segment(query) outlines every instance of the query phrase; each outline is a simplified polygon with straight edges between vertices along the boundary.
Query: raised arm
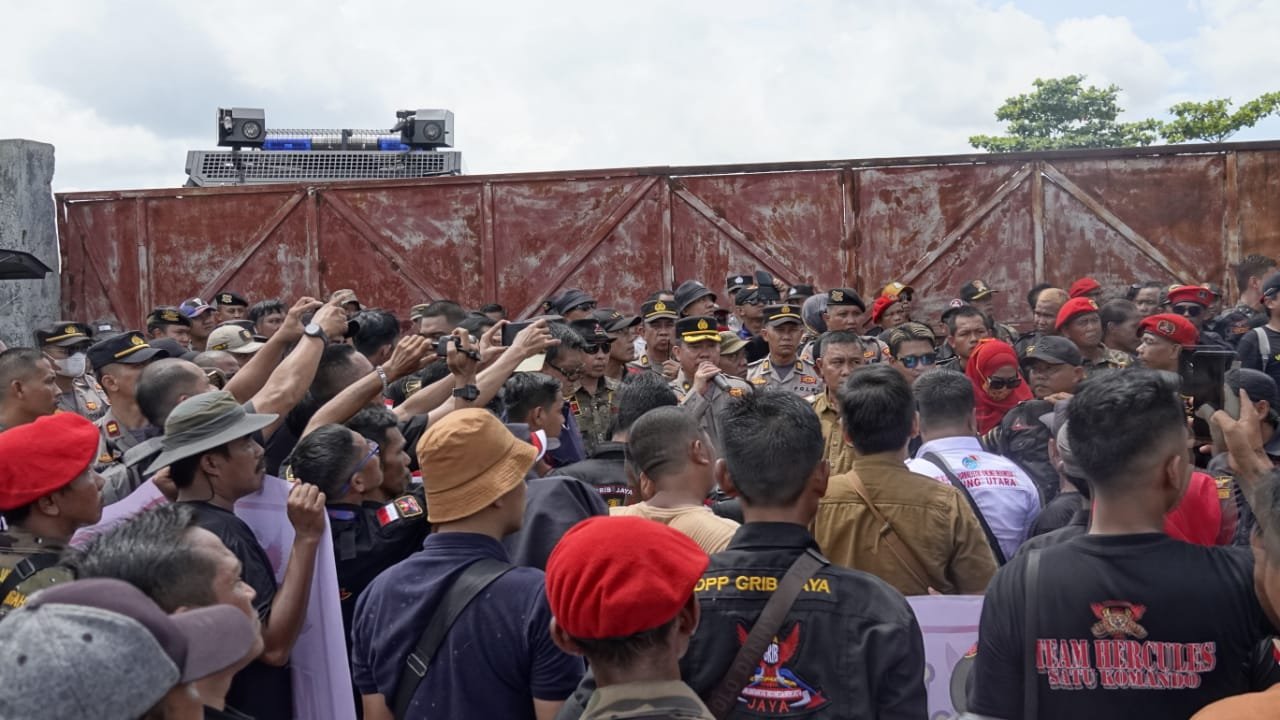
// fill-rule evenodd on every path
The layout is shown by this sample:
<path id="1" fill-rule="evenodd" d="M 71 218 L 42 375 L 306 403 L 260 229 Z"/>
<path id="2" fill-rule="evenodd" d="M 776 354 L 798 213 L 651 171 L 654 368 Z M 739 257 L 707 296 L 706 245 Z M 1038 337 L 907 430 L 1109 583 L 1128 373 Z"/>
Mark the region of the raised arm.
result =
<path id="1" fill-rule="evenodd" d="M 344 423 L 362 409 L 377 399 L 386 389 L 387 385 L 421 369 L 435 359 L 434 349 L 426 338 L 418 335 L 409 335 L 400 339 L 387 362 L 344 390 L 316 411 L 302 435 L 306 435 L 316 428 L 329 423 Z"/>
<path id="2" fill-rule="evenodd" d="M 289 311 L 283 324 L 279 329 L 228 382 L 225 388 L 241 403 L 246 402 L 261 390 L 273 372 L 288 353 L 289 349 L 302 335 L 301 317 L 320 308 L 324 303 L 309 297 L 301 297 Z"/>

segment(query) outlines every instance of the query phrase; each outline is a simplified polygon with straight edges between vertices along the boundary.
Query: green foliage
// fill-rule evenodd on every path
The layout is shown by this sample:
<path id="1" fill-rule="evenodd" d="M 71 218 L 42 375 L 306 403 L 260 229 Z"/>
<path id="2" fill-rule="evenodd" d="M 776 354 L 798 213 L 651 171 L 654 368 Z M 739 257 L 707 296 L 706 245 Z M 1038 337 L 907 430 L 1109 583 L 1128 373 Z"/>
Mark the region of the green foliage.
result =
<path id="1" fill-rule="evenodd" d="M 1164 123 L 1161 134 L 1168 143 L 1179 143 L 1197 140 L 1221 142 L 1241 129 L 1253 126 L 1266 117 L 1280 110 L 1280 92 L 1270 92 L 1244 104 L 1233 113 L 1229 111 L 1232 104 L 1230 98 L 1212 99 L 1202 102 L 1184 102 L 1175 105 L 1169 109 L 1174 119 Z"/>
<path id="2" fill-rule="evenodd" d="M 1030 151 L 1081 148 L 1095 148 L 1151 145 L 1158 139 L 1161 122 L 1151 119 L 1134 122 L 1118 122 L 1117 117 L 1122 111 L 1117 102 L 1118 87 L 1114 85 L 1103 88 L 1083 85 L 1085 76 L 1072 75 L 1063 78 L 1035 80 L 1033 92 L 1009 98 L 996 112 L 997 119 L 1008 123 L 1006 136 L 975 135 L 968 140 L 973 147 L 994 152 Z"/>

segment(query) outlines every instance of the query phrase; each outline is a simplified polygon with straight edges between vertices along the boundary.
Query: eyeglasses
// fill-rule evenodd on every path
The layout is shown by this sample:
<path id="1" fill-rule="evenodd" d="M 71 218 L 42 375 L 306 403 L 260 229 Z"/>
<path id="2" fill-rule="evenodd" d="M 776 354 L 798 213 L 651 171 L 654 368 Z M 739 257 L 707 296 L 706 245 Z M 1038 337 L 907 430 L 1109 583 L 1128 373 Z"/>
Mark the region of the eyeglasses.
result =
<path id="1" fill-rule="evenodd" d="M 580 366 L 571 370 L 567 370 L 559 367 L 547 361 L 546 365 L 560 374 L 565 377 L 565 379 L 572 382 L 580 378 L 584 368 Z"/>
<path id="2" fill-rule="evenodd" d="M 1007 389 L 1011 390 L 1020 386 L 1023 383 L 1021 377 L 1006 378 L 996 377 L 991 377 L 987 379 L 987 385 L 989 390 L 1003 390 Z"/>
<path id="3" fill-rule="evenodd" d="M 931 366 L 935 364 L 937 360 L 937 352 L 931 352 L 917 355 L 905 355 L 898 358 L 898 360 L 906 369 L 913 369 L 918 366 Z"/>
<path id="4" fill-rule="evenodd" d="M 589 355 L 593 355 L 601 352 L 606 353 L 611 352 L 612 341 L 600 343 L 599 344 L 585 345 L 583 348 L 584 352 Z"/>
<path id="5" fill-rule="evenodd" d="M 1204 310 L 1203 306 L 1192 303 L 1183 303 L 1172 306 L 1172 311 L 1177 314 L 1187 317 L 1199 317 Z"/>
<path id="6" fill-rule="evenodd" d="M 363 470 L 374 457 L 380 455 L 380 446 L 376 441 L 368 440 L 369 447 L 369 451 L 357 465 L 351 470 L 350 477 L 352 479 Z M 335 495 L 335 498 L 340 498 L 346 495 L 350 488 L 351 482 L 350 478 L 345 484 L 341 486 Z"/>

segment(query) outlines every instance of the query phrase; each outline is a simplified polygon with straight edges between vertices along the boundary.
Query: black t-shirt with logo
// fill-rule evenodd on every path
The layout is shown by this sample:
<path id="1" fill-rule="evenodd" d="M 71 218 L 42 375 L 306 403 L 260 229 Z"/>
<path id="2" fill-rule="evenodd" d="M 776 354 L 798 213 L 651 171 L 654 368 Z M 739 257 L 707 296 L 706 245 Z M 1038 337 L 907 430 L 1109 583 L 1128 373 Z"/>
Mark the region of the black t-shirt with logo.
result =
<path id="1" fill-rule="evenodd" d="M 1034 663 L 1038 677 L 1038 717 L 1042 720 L 1186 718 L 1216 699 L 1267 688 L 1280 679 L 1280 673 L 1271 654 L 1258 652 L 1260 642 L 1273 633 L 1254 595 L 1251 553 L 1241 548 L 1203 548 L 1156 533 L 1114 536 L 1084 535 L 1039 551 L 1039 580 L 1029 609 L 1025 589 L 1028 553 L 1021 554 L 997 573 L 989 587 L 981 619 L 970 712 L 1010 720 L 1023 717 L 1026 609 L 1034 611 L 1037 625 Z"/>

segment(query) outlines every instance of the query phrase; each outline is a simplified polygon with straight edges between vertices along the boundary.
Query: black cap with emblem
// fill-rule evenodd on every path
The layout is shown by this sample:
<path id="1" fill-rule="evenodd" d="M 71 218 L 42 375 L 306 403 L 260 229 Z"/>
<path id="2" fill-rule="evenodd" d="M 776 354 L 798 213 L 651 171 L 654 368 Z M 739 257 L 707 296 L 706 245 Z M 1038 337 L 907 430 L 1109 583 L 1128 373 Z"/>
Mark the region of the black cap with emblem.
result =
<path id="1" fill-rule="evenodd" d="M 753 276 L 742 274 L 727 277 L 726 286 L 727 291 L 731 296 L 753 284 Z"/>
<path id="2" fill-rule="evenodd" d="M 857 306 L 862 312 L 866 312 L 866 305 L 856 290 L 849 288 L 832 288 L 826 293 L 827 297 L 827 306 Z"/>
<path id="3" fill-rule="evenodd" d="M 249 303 L 244 297 L 232 291 L 224 291 L 214 295 L 214 304 L 220 307 L 225 306 L 239 306 L 248 307 Z"/>
<path id="4" fill-rule="evenodd" d="M 624 315 L 618 310 L 611 308 L 599 308 L 593 314 L 593 318 L 602 325 L 607 333 L 621 333 L 640 324 L 643 320 L 637 315 Z"/>
<path id="5" fill-rule="evenodd" d="M 92 340 L 93 330 L 86 324 L 72 321 L 60 321 L 36 330 L 35 337 L 38 345 L 48 345 L 60 347 L 72 347 L 89 344 Z"/>
<path id="6" fill-rule="evenodd" d="M 646 322 L 664 318 L 671 319 L 676 319 L 677 315 L 675 307 L 670 303 L 660 300 L 643 303 L 641 315 Z"/>
<path id="7" fill-rule="evenodd" d="M 88 360 L 96 370 L 113 363 L 130 364 L 141 364 L 157 359 L 170 357 L 167 350 L 149 345 L 141 332 L 134 331 L 115 334 L 106 337 L 93 344 L 88 351 Z"/>
<path id="8" fill-rule="evenodd" d="M 594 319 L 588 319 L 569 322 L 569 326 L 580 334 L 583 338 L 586 344 L 593 346 L 610 342 L 611 339 L 603 325 Z"/>
<path id="9" fill-rule="evenodd" d="M 764 307 L 764 316 L 766 325 L 770 327 L 775 327 L 789 322 L 802 323 L 803 319 L 800 313 L 800 306 L 792 304 L 783 304 Z"/>
<path id="10" fill-rule="evenodd" d="M 718 346 L 721 341 L 716 319 L 709 316 L 692 316 L 678 320 L 675 327 L 677 340 L 684 344 L 689 344 L 701 342 L 715 342 Z"/>
<path id="11" fill-rule="evenodd" d="M 788 302 L 799 304 L 803 304 L 804 300 L 815 295 L 816 291 L 813 285 L 809 284 L 797 284 L 792 286 L 788 289 L 787 296 Z"/>
<path id="12" fill-rule="evenodd" d="M 157 328 L 161 328 L 170 325 L 179 325 L 190 327 L 191 323 L 190 319 L 176 308 L 172 307 L 162 306 L 154 309 L 146 318 L 146 325 L 148 329 Z"/>

